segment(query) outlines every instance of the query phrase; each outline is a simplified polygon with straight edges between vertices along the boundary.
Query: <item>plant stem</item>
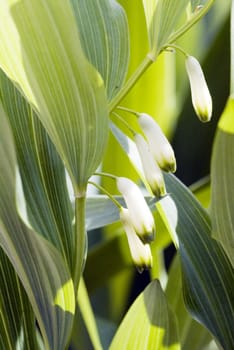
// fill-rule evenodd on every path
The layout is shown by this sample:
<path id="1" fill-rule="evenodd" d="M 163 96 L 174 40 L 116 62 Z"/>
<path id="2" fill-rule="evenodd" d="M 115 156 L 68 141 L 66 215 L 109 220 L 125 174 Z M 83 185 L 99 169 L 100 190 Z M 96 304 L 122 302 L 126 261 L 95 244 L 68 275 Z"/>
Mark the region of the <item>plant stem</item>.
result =
<path id="1" fill-rule="evenodd" d="M 75 260 L 73 274 L 73 280 L 75 292 L 75 295 L 77 295 L 78 288 L 80 279 L 81 278 L 84 258 L 86 239 L 85 218 L 85 206 L 86 196 L 81 196 L 83 197 L 76 197 L 75 200 Z"/>
<path id="2" fill-rule="evenodd" d="M 117 107 L 119 103 L 127 94 L 135 84 L 138 80 L 148 68 L 154 61 L 154 59 L 149 55 L 147 55 L 139 66 L 123 87 L 111 102 L 109 105 L 109 112 L 111 112 Z"/>
<path id="3" fill-rule="evenodd" d="M 163 50 L 167 50 L 165 49 L 171 48 L 179 51 L 180 52 L 186 57 L 188 56 L 188 54 L 184 49 L 177 45 L 173 44 L 168 44 L 170 45 L 164 45 L 166 46 L 161 49 Z"/>
<path id="4" fill-rule="evenodd" d="M 101 192 L 105 193 L 116 206 L 120 209 L 122 208 L 121 204 L 103 187 L 100 185 L 91 181 L 88 182 L 88 183 L 94 186 L 100 190 Z"/>
<path id="5" fill-rule="evenodd" d="M 136 134 L 135 130 L 131 127 L 129 125 L 125 120 L 125 119 L 118 114 L 119 113 L 112 112 L 112 116 L 113 115 L 117 118 L 118 118 L 121 123 L 128 129 L 133 136 Z"/>
<path id="6" fill-rule="evenodd" d="M 231 50 L 230 57 L 231 55 L 230 60 L 230 95 L 234 96 L 234 0 L 232 0 L 231 9 L 231 13 L 230 30 L 230 52 Z"/>

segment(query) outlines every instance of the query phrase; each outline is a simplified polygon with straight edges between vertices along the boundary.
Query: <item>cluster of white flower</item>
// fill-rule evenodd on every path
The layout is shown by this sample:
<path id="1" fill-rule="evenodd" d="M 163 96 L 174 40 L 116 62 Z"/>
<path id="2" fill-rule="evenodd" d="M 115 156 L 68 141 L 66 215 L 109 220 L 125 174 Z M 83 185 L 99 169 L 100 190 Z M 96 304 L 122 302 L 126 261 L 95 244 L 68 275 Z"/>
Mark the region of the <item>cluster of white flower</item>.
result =
<path id="1" fill-rule="evenodd" d="M 120 207 L 120 218 L 126 233 L 132 258 L 137 268 L 140 272 L 145 268 L 151 268 L 153 259 L 151 254 L 150 243 L 154 240 L 155 230 L 154 218 L 149 208 L 141 191 L 133 181 L 123 177 L 117 177 L 117 188 L 124 198 L 127 208 Z M 167 194 L 162 170 L 163 171 L 170 172 L 176 172 L 176 161 L 173 149 L 160 127 L 152 117 L 145 113 L 134 113 L 138 118 L 138 123 L 141 128 L 142 134 L 134 133 L 134 140 L 140 156 L 145 177 L 154 195 L 159 198 Z M 187 55 L 185 63 L 190 83 L 193 106 L 200 120 L 206 122 L 210 120 L 212 112 L 212 100 L 199 62 L 193 57 Z"/>
<path id="2" fill-rule="evenodd" d="M 131 253 L 133 260 L 139 271 L 152 266 L 152 257 L 149 243 L 154 240 L 155 230 L 154 218 L 147 204 L 141 191 L 137 185 L 127 178 L 120 177 L 116 179 L 119 192 L 123 195 L 127 208 L 120 208 L 120 218 L 126 232 Z M 134 135 L 135 142 L 141 159 L 145 177 L 155 196 L 160 197 L 166 195 L 166 190 L 162 170 L 167 171 L 176 171 L 176 162 L 173 149 L 157 123 L 152 117 L 144 113 L 137 113 L 138 121 L 143 133 L 145 137 L 138 133 Z"/>

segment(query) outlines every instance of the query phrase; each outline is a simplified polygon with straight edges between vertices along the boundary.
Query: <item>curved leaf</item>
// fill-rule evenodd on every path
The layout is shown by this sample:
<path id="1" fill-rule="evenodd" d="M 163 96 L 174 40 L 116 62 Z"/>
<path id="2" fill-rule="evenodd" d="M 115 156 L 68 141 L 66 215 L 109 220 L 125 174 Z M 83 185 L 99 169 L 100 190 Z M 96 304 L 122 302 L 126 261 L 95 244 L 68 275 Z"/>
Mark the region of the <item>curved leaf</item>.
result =
<path id="1" fill-rule="evenodd" d="M 51 349 L 64 349 L 71 331 L 73 316 L 75 308 L 75 303 L 73 283 L 61 256 L 49 243 L 33 231 L 25 226 L 18 216 L 15 204 L 15 175 L 16 161 L 11 133 L 5 116 L 2 108 L 0 105 L 0 122 L 1 126 L 0 131 L 0 244 L 14 267 L 26 291 L 33 308 L 45 342 L 45 345 Z"/>
<path id="2" fill-rule="evenodd" d="M 103 82 L 99 74 L 89 63 L 84 56 L 80 42 L 76 23 L 69 0 L 25 0 L 19 1 L 3 0 L 0 4 L 1 19 L 0 24 L 0 65 L 6 74 L 19 85 L 30 102 L 39 113 L 38 116 L 56 147 L 71 177 L 75 194 L 82 194 L 86 187 L 87 181 L 99 164 L 102 158 L 107 139 L 108 131 L 107 104 Z"/>
<path id="3" fill-rule="evenodd" d="M 132 305 L 124 318 L 115 335 L 109 350 L 120 349 L 124 350 L 129 349 L 153 349 L 157 350 L 164 349 L 171 349 L 175 350 L 180 348 L 177 332 L 175 317 L 168 305 L 164 294 L 159 282 L 156 280 L 149 284 L 142 294 L 141 293 Z"/>
<path id="4" fill-rule="evenodd" d="M 231 262 L 234 268 L 234 192 L 233 185 L 234 163 L 234 129 L 233 125 L 234 101 L 233 97 L 229 99 L 220 120 L 215 140 L 212 158 L 211 175 L 211 190 L 212 194 L 211 207 L 211 215 L 212 221 L 213 237 L 221 243 Z"/>
<path id="5" fill-rule="evenodd" d="M 159 210 L 164 212 L 164 220 L 168 220 L 168 225 L 171 226 L 171 231 L 176 231 L 178 238 L 178 243 L 182 266 L 182 270 L 185 304 L 194 318 L 207 327 L 224 349 L 231 349 L 234 342 L 232 328 L 234 321 L 234 292 L 233 288 L 234 280 L 234 271 L 229 261 L 222 248 L 217 241 L 211 238 L 211 226 L 210 219 L 207 213 L 187 188 L 172 175 L 166 175 L 166 181 L 168 190 L 171 195 L 164 198 L 156 204 Z"/>
<path id="6" fill-rule="evenodd" d="M 70 0 L 73 6 L 79 29 L 81 42 L 83 48 L 89 61 L 94 65 L 101 75 L 105 83 L 108 99 L 111 100 L 120 89 L 124 81 L 128 67 L 129 53 L 128 22 L 124 11 L 117 1 L 113 0 L 103 0 L 101 1 L 85 0 L 80 1 L 76 0 Z"/>
<path id="7" fill-rule="evenodd" d="M 27 217 L 31 226 L 48 240 L 60 251 L 70 267 L 72 266 L 74 254 L 74 239 L 72 225 L 72 219 L 73 215 L 67 191 L 64 167 L 54 147 L 40 122 L 30 106 L 25 99 L 6 76 L 3 72 L 0 72 L 0 88 L 3 105 L 11 126 L 15 143 L 15 147 L 19 170 L 20 171 L 26 204 Z"/>

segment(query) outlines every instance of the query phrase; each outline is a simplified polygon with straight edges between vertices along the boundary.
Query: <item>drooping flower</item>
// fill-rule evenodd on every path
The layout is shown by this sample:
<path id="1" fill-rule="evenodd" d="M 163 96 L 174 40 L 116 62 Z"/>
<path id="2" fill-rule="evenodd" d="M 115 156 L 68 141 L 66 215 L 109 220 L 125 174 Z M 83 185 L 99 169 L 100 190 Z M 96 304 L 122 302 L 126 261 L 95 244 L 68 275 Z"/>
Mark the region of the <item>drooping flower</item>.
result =
<path id="1" fill-rule="evenodd" d="M 163 132 L 158 124 L 152 117 L 145 113 L 138 113 L 138 121 L 147 139 L 149 145 L 150 151 L 162 170 L 174 172 L 176 171 L 176 161 L 173 149 Z"/>
<path id="2" fill-rule="evenodd" d="M 117 180 L 117 187 L 119 191 L 123 196 L 127 206 L 133 227 L 137 234 L 143 242 L 149 242 L 153 240 L 155 231 L 154 219 L 152 214 L 147 204 L 141 191 L 137 185 L 132 181 L 124 177 L 118 177 Z"/>
<path id="3" fill-rule="evenodd" d="M 155 161 L 151 152 L 150 151 L 148 143 L 146 141 L 143 136 L 139 134 L 135 134 L 134 139 L 141 159 L 145 177 L 151 188 L 153 193 L 158 197 L 164 196 L 166 193 L 166 189 L 164 180 L 162 172 L 156 161 Z"/>
<path id="4" fill-rule="evenodd" d="M 139 272 L 141 272 L 145 269 L 151 268 L 152 266 L 152 257 L 150 247 L 148 243 L 144 244 L 141 240 L 137 235 L 132 224 L 132 221 L 129 212 L 129 210 L 125 208 L 121 208 L 120 213 L 120 219 L 122 223 L 127 236 L 129 246 L 132 258 Z"/>
<path id="5" fill-rule="evenodd" d="M 206 122 L 210 121 L 212 114 L 212 99 L 200 64 L 196 58 L 192 56 L 187 56 L 185 63 L 187 72 L 189 79 L 193 106 L 197 115 L 202 122 Z"/>

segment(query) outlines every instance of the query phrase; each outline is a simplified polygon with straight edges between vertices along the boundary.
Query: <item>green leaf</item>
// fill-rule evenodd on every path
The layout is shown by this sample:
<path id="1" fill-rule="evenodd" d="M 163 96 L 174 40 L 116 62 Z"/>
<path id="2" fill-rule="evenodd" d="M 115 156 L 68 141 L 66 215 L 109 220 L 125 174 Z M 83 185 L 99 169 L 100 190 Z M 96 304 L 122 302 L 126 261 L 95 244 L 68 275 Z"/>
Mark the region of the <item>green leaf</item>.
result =
<path id="1" fill-rule="evenodd" d="M 41 331 L 46 347 L 52 349 L 64 349 L 71 331 L 73 316 L 75 309 L 75 301 L 73 284 L 69 273 L 63 261 L 62 257 L 54 247 L 22 222 L 18 215 L 15 202 L 15 178 L 16 160 L 11 132 L 1 105 L 0 106 L 0 122 L 1 126 L 0 131 L 0 244 L 14 267 L 25 289 L 31 303 Z"/>
<path id="2" fill-rule="evenodd" d="M 166 289 L 167 300 L 170 306 L 176 315 L 178 323 L 179 335 L 180 340 L 182 349 L 196 350 L 200 350 L 205 348 L 209 344 L 211 340 L 211 335 L 206 328 L 201 325 L 194 320 L 192 318 L 186 309 L 184 303 L 182 289 L 182 285 L 181 266 L 179 256 L 177 253 L 170 267 Z"/>
<path id="3" fill-rule="evenodd" d="M 0 287 L 0 349 L 15 349 L 16 345 L 20 349 L 30 350 L 31 349 L 37 349 L 35 326 L 35 318 L 26 293 L 18 277 L 9 260 L 4 253 L 2 249 L 0 249 L 0 278 L 1 282 Z"/>
<path id="4" fill-rule="evenodd" d="M 128 24 L 125 12 L 116 0 L 103 0 L 101 1 L 85 0 L 80 1 L 76 0 L 70 0 L 73 6 L 79 29 L 81 43 L 84 50 L 89 61 L 94 65 L 101 75 L 105 84 L 107 92 L 108 100 L 111 100 L 121 88 L 125 78 L 128 69 L 129 51 L 129 39 Z"/>
<path id="5" fill-rule="evenodd" d="M 0 3 L 1 18 L 0 23 L 0 66 L 4 71 L 23 91 L 25 95 L 36 110 L 41 121 L 57 149 L 71 177 L 75 194 L 83 194 L 88 179 L 93 173 L 102 159 L 108 133 L 107 103 L 102 79 L 96 70 L 89 63 L 84 56 L 81 46 L 77 26 L 71 6 L 68 0 L 29 0 L 17 1 L 5 0 Z"/>
<path id="6" fill-rule="evenodd" d="M 210 219 L 207 213 L 187 188 L 172 175 L 166 175 L 166 181 L 168 190 L 171 195 L 164 198 L 156 204 L 160 210 L 164 212 L 164 219 L 169 218 L 168 222 L 168 226 L 173 226 L 170 231 L 176 231 L 178 238 L 179 253 L 181 258 L 183 283 L 185 303 L 192 316 L 206 327 L 214 336 L 224 349 L 231 349 L 234 342 L 232 330 L 234 310 L 234 292 L 233 288 L 234 280 L 234 271 L 221 246 L 211 236 L 211 226 Z"/>
<path id="7" fill-rule="evenodd" d="M 142 294 L 141 293 L 132 305 L 121 323 L 113 340 L 110 347 L 110 350 L 119 349 L 125 350 L 126 349 L 137 349 L 135 348 L 144 349 L 180 349 L 175 318 L 167 303 L 165 296 L 159 282 L 156 280 L 149 284 Z"/>
<path id="8" fill-rule="evenodd" d="M 172 0 L 142 0 L 143 2 L 148 32 L 150 51 L 154 58 L 156 58 L 162 48 L 166 45 L 174 41 L 185 32 L 207 12 L 214 0 L 207 0 L 202 8 L 197 11 L 191 13 L 190 17 L 186 19 L 186 10 L 191 2 L 188 0 L 170 1 Z M 191 7 L 194 9 L 194 6 Z"/>
<path id="9" fill-rule="evenodd" d="M 234 99 L 230 97 L 219 122 L 213 150 L 211 170 L 211 187 L 212 197 L 211 206 L 212 230 L 213 237 L 219 241 L 227 254 L 234 267 L 234 214 L 233 216 L 234 208 L 234 195 L 233 184 L 234 162 L 234 125 L 233 121 L 234 105 Z"/>
<path id="10" fill-rule="evenodd" d="M 17 160 L 22 182 L 26 205 L 27 217 L 31 226 L 54 245 L 62 254 L 68 265 L 71 268 L 73 264 L 74 250 L 74 239 L 72 225 L 72 214 L 71 205 L 68 196 L 66 184 L 64 167 L 54 147 L 39 120 L 28 103 L 3 72 L 0 72 L 0 87 L 2 102 L 11 126 L 14 138 Z"/>
<path id="11" fill-rule="evenodd" d="M 184 14 L 189 1 L 187 0 L 174 1 L 166 0 L 143 0 L 144 9 L 145 13 L 148 32 L 150 49 L 155 56 L 156 57 L 163 45 L 167 42 L 169 37 L 173 31 L 176 25 L 181 18 L 182 14 Z"/>

